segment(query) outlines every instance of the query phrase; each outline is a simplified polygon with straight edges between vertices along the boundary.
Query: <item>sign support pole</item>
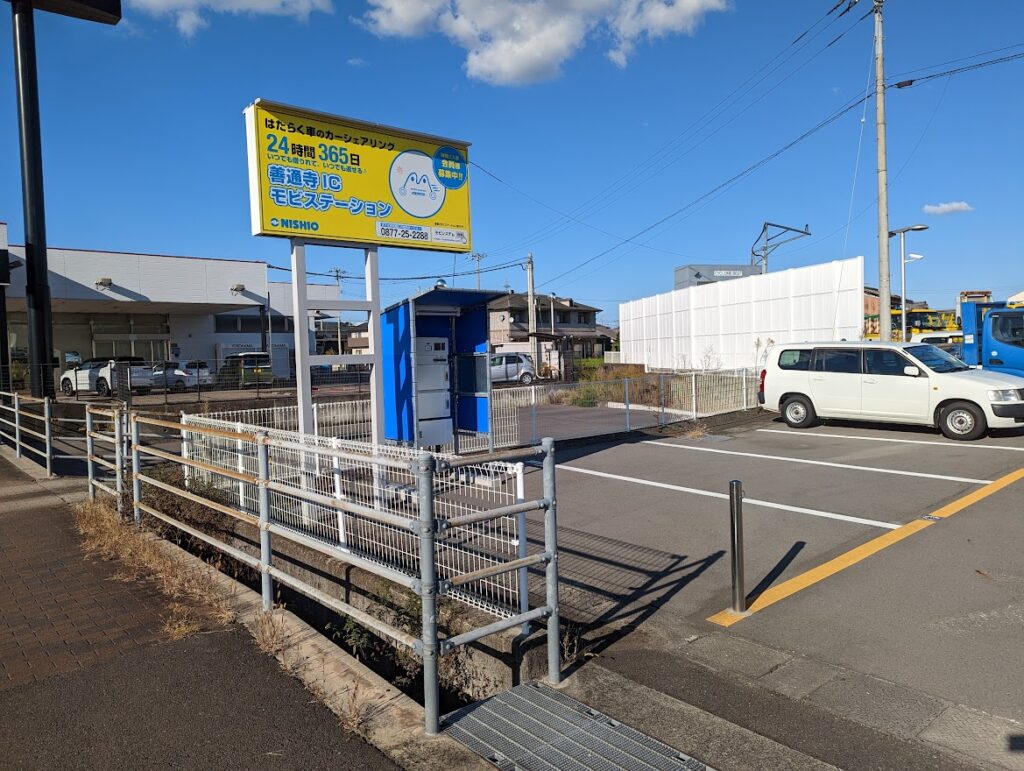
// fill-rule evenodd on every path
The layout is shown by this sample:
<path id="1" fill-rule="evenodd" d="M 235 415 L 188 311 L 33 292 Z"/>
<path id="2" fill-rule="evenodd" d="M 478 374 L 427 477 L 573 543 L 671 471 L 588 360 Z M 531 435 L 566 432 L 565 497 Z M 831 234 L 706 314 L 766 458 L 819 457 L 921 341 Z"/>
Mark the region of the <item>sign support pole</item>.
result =
<path id="1" fill-rule="evenodd" d="M 379 266 L 378 251 L 376 247 L 365 248 L 365 277 L 366 299 L 371 305 L 368 321 L 368 335 L 372 361 L 370 378 L 371 426 L 372 443 L 376 445 L 384 444 L 384 412 L 383 389 L 382 352 L 381 341 L 382 337 L 380 303 Z"/>
<path id="2" fill-rule="evenodd" d="M 294 238 L 291 242 L 292 297 L 298 416 L 298 429 L 301 434 L 313 433 L 314 427 L 313 423 L 312 398 L 310 376 L 309 312 L 306 281 L 305 243 Z"/>

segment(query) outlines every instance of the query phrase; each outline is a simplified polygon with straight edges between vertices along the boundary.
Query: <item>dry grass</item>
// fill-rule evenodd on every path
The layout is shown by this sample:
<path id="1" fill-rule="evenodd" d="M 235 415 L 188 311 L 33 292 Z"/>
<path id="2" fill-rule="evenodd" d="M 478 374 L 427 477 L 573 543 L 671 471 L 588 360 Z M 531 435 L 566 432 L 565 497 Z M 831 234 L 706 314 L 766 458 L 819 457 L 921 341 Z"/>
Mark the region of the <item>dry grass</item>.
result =
<path id="1" fill-rule="evenodd" d="M 258 648 L 268 655 L 277 656 L 287 647 L 287 636 L 284 619 L 273 610 L 268 612 L 264 611 L 258 614 L 251 631 Z"/>
<path id="2" fill-rule="evenodd" d="M 681 434 L 682 437 L 688 439 L 697 440 L 705 438 L 709 434 L 707 427 L 702 423 L 698 421 L 687 427 Z"/>
<path id="3" fill-rule="evenodd" d="M 194 609 L 180 603 L 172 603 L 168 615 L 163 617 L 162 631 L 170 641 L 180 640 L 202 631 L 202 625 Z"/>
<path id="4" fill-rule="evenodd" d="M 372 717 L 375 710 L 374 706 L 361 694 L 361 686 L 357 683 L 350 688 L 343 697 L 338 700 L 337 711 L 339 722 L 342 728 L 351 733 L 361 733 Z"/>
<path id="5" fill-rule="evenodd" d="M 192 567 L 181 564 L 162 548 L 157 540 L 144 531 L 137 530 L 119 519 L 113 506 L 105 502 L 82 502 L 74 510 L 76 525 L 83 538 L 83 547 L 87 555 L 106 560 L 116 560 L 119 564 L 114 577 L 119 580 L 152 582 L 163 593 L 176 602 L 172 604 L 169 619 L 165 621 L 165 632 L 172 626 L 176 634 L 199 623 L 199 615 L 194 608 L 201 608 L 204 620 L 215 625 L 224 625 L 233 620 L 233 614 L 226 599 L 216 585 L 211 566 Z M 192 603 L 193 611 L 190 623 L 182 623 L 181 611 L 174 611 L 175 606 L 184 607 L 186 603 Z"/>

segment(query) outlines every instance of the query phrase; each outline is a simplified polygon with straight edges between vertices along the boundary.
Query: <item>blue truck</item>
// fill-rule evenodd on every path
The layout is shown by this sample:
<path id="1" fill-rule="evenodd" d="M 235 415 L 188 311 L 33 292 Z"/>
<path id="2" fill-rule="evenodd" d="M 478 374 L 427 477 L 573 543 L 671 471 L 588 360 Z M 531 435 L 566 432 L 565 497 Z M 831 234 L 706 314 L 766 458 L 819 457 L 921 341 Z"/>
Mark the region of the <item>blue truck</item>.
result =
<path id="1" fill-rule="evenodd" d="M 963 302 L 960 306 L 961 322 L 963 334 L 963 360 L 970 365 L 1024 377 L 1024 304 L 1001 302 Z"/>

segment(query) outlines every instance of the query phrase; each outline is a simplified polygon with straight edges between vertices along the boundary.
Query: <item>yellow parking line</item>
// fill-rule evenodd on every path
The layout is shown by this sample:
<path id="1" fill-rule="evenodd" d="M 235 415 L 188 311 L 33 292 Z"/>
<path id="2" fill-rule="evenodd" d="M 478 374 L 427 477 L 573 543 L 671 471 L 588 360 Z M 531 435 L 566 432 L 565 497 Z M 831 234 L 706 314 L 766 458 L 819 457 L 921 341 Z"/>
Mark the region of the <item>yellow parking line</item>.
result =
<path id="1" fill-rule="evenodd" d="M 751 605 L 745 615 L 737 614 L 728 609 L 710 616 L 707 620 L 718 625 L 728 627 L 740 621 L 744 618 L 811 586 L 934 524 L 936 519 L 918 519 L 875 538 L 816 567 L 765 591 Z M 947 518 L 1019 481 L 1024 479 L 1024 468 L 1021 468 L 932 512 L 929 516 L 940 519 Z"/>

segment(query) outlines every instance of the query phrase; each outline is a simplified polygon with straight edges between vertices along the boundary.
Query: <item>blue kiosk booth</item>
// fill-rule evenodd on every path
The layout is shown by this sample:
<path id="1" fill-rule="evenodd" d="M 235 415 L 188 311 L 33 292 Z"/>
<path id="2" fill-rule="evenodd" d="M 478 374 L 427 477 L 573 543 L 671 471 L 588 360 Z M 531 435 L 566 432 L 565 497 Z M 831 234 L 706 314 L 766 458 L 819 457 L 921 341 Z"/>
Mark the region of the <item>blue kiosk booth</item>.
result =
<path id="1" fill-rule="evenodd" d="M 460 438 L 490 434 L 489 318 L 487 304 L 505 293 L 495 291 L 450 288 L 439 282 L 437 286 L 386 308 L 381 315 L 381 342 L 385 439 L 406 446 L 421 448 L 451 447 L 458 454 Z"/>

